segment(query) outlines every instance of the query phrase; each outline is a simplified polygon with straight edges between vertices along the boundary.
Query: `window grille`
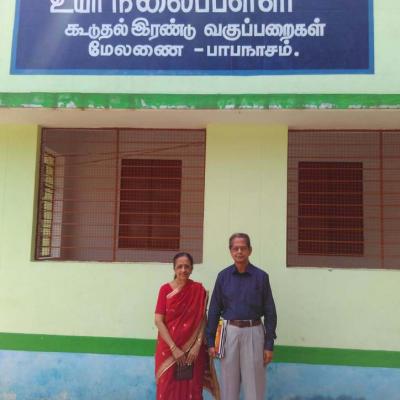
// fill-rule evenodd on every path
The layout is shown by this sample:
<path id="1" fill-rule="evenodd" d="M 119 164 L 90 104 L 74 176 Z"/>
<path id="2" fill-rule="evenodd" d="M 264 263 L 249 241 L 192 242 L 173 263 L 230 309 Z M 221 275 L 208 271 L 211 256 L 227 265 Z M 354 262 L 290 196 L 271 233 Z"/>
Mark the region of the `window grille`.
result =
<path id="1" fill-rule="evenodd" d="M 53 221 L 54 184 L 55 176 L 55 157 L 47 152 L 45 152 L 43 156 L 42 175 L 43 173 L 43 183 L 41 189 L 41 197 L 42 199 L 39 214 L 40 212 L 41 225 L 40 240 L 38 249 L 40 257 L 51 257 L 51 244 Z"/>
<path id="2" fill-rule="evenodd" d="M 289 135 L 288 166 L 287 266 L 360 268 L 400 268 L 400 131 L 290 131 Z"/>
<path id="3" fill-rule="evenodd" d="M 127 261 L 170 262 L 176 251 L 187 251 L 192 253 L 196 262 L 202 262 L 204 198 L 205 131 L 188 130 L 89 129 L 44 129 L 42 133 L 39 188 L 39 198 L 36 259 L 50 258 L 59 260 L 102 261 Z M 46 154 L 54 154 L 54 175 L 53 208 L 44 215 L 42 211 L 49 201 L 44 190 L 51 174 L 46 167 Z"/>

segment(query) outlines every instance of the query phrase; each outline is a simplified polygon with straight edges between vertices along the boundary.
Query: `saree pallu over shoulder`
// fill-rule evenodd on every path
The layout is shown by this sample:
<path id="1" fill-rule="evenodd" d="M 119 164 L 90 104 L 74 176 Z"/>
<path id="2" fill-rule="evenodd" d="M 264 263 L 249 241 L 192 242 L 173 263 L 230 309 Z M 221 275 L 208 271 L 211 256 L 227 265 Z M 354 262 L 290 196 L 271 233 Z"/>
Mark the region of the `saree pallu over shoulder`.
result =
<path id="1" fill-rule="evenodd" d="M 166 312 L 164 321 L 170 335 L 177 347 L 187 353 L 201 335 L 206 315 L 207 297 L 207 293 L 202 284 L 189 280 L 185 286 L 179 290 L 174 290 L 166 296 Z M 210 385 L 210 367 L 206 345 L 203 343 L 200 349 L 199 354 L 194 364 L 194 374 L 193 381 L 189 382 L 178 382 L 174 380 L 173 373 L 175 361 L 168 345 L 159 334 L 158 338 L 155 359 L 155 364 L 158 398 L 179 400 L 182 396 L 178 393 L 172 394 L 172 391 L 181 392 L 179 385 L 188 385 L 200 392 L 203 385 L 212 392 L 214 392 L 215 383 Z M 194 396 L 193 399 L 202 398 Z"/>

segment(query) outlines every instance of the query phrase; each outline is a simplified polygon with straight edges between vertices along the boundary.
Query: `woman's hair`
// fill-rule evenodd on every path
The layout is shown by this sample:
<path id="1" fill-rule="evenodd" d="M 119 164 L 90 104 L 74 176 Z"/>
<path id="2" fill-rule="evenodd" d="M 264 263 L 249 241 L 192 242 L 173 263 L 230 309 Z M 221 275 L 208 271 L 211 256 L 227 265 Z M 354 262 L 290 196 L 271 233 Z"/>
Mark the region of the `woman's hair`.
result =
<path id="1" fill-rule="evenodd" d="M 189 260 L 192 267 L 193 267 L 194 261 L 193 263 L 193 258 L 191 254 L 186 252 L 180 252 L 176 254 L 175 255 L 173 258 L 173 266 L 175 269 L 175 264 L 177 259 L 181 257 L 187 257 Z M 176 278 L 176 274 L 174 274 L 174 279 Z"/>
<path id="2" fill-rule="evenodd" d="M 229 249 L 233 248 L 232 247 L 233 240 L 237 238 L 242 239 L 244 239 L 248 247 L 251 248 L 251 244 L 249 235 L 245 233 L 233 233 L 229 239 Z"/>
<path id="3" fill-rule="evenodd" d="M 173 266 L 175 267 L 176 260 L 181 257 L 187 257 L 189 260 L 192 267 L 193 267 L 194 261 L 193 263 L 193 258 L 191 254 L 186 252 L 180 252 L 176 254 L 175 255 L 173 258 Z"/>

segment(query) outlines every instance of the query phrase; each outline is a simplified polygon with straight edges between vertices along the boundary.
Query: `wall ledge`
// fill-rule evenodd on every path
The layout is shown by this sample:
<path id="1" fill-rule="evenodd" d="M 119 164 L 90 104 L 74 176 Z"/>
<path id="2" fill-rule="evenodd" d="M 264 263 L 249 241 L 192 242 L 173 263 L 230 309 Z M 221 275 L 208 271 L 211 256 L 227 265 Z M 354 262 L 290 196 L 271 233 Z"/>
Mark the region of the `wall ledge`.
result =
<path id="1" fill-rule="evenodd" d="M 47 93 L 43 92 L 21 93 L 0 93 L 0 108 L 45 108 L 76 109 L 183 109 L 215 109 L 219 110 L 244 109 L 268 110 L 273 109 L 321 109 L 325 110 L 334 109 L 400 109 L 400 94 L 139 94 L 117 93 Z"/>

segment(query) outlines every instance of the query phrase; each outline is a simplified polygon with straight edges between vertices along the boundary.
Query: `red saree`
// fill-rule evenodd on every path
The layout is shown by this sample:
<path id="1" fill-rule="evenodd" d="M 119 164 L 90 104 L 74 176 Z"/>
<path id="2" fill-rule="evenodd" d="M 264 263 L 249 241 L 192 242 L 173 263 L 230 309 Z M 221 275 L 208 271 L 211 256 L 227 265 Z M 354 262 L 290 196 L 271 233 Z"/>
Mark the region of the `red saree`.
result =
<path id="1" fill-rule="evenodd" d="M 185 352 L 188 352 L 197 339 L 201 332 L 202 324 L 204 320 L 207 300 L 207 294 L 203 286 L 199 283 L 189 280 L 181 290 L 173 290 L 169 284 L 161 286 L 156 312 L 165 315 L 165 324 L 175 344 Z M 175 362 L 169 347 L 159 334 L 155 357 L 155 368 L 157 387 L 157 400 L 203 400 L 202 394 L 203 386 L 207 388 L 217 397 L 218 387 L 215 379 L 215 371 L 210 366 L 207 349 L 203 342 L 197 358 L 194 363 L 193 380 L 174 380 Z"/>

